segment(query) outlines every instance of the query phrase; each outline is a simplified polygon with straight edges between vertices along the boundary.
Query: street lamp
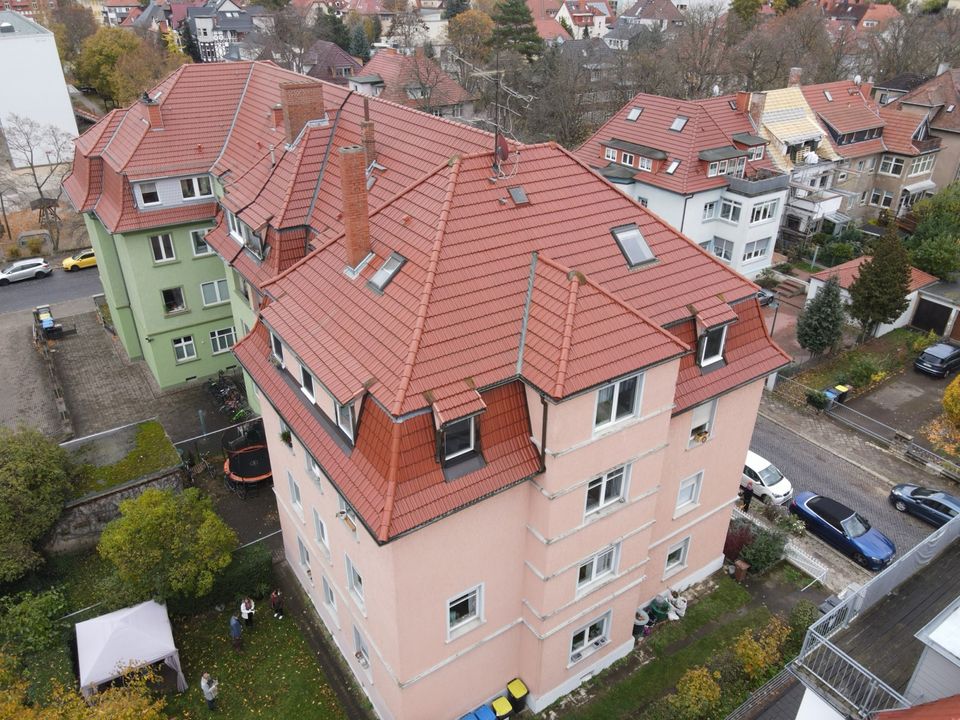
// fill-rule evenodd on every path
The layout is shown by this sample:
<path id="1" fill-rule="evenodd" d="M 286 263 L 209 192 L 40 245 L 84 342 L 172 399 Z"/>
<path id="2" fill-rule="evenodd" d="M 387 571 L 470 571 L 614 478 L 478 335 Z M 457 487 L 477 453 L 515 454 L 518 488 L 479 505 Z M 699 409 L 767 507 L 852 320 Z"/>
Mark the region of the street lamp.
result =
<path id="1" fill-rule="evenodd" d="M 770 334 L 771 338 L 773 337 L 777 318 L 780 305 L 780 302 L 775 300 L 771 305 L 773 306 L 774 310 L 774 315 L 770 330 Z"/>

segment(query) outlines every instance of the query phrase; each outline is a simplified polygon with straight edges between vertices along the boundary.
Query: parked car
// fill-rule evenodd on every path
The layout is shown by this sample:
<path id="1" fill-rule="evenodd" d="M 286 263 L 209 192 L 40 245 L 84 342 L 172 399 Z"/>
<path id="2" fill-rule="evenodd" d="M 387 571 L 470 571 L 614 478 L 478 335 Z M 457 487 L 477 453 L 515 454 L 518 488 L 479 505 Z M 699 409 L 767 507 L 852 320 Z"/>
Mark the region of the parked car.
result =
<path id="1" fill-rule="evenodd" d="M 960 514 L 960 498 L 940 491 L 911 484 L 900 484 L 893 487 L 888 499 L 898 511 L 913 514 L 938 528 Z"/>
<path id="2" fill-rule="evenodd" d="M 937 377 L 945 378 L 960 367 L 960 347 L 947 343 L 938 343 L 925 349 L 915 361 L 914 366 L 915 370 Z"/>
<path id="3" fill-rule="evenodd" d="M 741 487 L 745 487 L 752 480 L 754 497 L 765 503 L 783 504 L 790 500 L 793 495 L 792 485 L 777 467 L 762 457 L 748 450 L 740 483 Z"/>
<path id="4" fill-rule="evenodd" d="M 11 262 L 0 269 L 0 286 L 6 285 L 13 282 L 30 278 L 39 278 L 52 275 L 52 267 L 42 258 L 31 258 Z"/>
<path id="5" fill-rule="evenodd" d="M 867 520 L 853 510 L 833 499 L 806 491 L 799 492 L 790 506 L 790 511 L 804 521 L 807 529 L 861 565 L 872 570 L 881 570 L 890 563 L 896 552 L 895 544 L 881 532 L 872 528 Z"/>
<path id="6" fill-rule="evenodd" d="M 775 291 L 765 288 L 761 288 L 757 293 L 757 298 L 761 306 L 767 306 L 774 302 L 776 295 Z"/>
<path id="7" fill-rule="evenodd" d="M 97 263 L 94 251 L 93 249 L 86 249 L 78 252 L 72 256 L 67 258 L 62 261 L 62 266 L 65 271 L 75 271 L 81 269 L 92 267 L 96 267 Z"/>

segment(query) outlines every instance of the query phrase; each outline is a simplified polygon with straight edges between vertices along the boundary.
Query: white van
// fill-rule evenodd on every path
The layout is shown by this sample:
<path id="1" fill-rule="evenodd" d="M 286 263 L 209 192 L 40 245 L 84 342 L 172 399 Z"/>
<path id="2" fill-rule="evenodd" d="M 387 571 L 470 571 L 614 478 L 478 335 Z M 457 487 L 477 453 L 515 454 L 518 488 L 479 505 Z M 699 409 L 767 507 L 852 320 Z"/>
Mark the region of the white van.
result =
<path id="1" fill-rule="evenodd" d="M 778 468 L 765 459 L 748 450 L 740 484 L 744 488 L 752 480 L 754 497 L 765 503 L 783 504 L 790 501 L 793 496 L 793 489 L 790 482 Z"/>

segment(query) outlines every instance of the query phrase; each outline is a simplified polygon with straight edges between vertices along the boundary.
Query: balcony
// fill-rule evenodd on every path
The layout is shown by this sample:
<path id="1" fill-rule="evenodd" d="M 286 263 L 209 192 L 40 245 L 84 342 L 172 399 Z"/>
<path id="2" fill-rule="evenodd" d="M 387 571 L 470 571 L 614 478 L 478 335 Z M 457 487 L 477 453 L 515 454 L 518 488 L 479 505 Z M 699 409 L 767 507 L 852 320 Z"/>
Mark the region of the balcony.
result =
<path id="1" fill-rule="evenodd" d="M 831 189 L 812 190 L 803 186 L 793 188 L 791 196 L 788 201 L 788 205 L 794 210 L 808 216 L 810 221 L 815 221 L 839 211 L 843 202 L 844 196 L 840 193 Z M 797 191 L 807 193 L 801 196 Z"/>
<path id="2" fill-rule="evenodd" d="M 929 152 L 938 149 L 941 143 L 941 138 L 937 137 L 931 136 L 923 140 L 912 140 L 911 143 L 920 153 Z"/>
<path id="3" fill-rule="evenodd" d="M 788 175 L 761 168 L 752 172 L 745 173 L 743 178 L 732 176 L 727 177 L 729 184 L 728 191 L 747 197 L 753 197 L 782 191 L 788 188 L 790 179 Z"/>

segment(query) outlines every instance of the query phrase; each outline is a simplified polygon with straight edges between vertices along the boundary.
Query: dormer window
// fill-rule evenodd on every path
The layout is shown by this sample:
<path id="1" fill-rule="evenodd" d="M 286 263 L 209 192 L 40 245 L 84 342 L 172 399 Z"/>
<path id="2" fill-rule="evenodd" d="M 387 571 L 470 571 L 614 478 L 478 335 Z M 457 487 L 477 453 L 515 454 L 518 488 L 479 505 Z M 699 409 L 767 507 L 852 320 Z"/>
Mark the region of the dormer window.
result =
<path id="1" fill-rule="evenodd" d="M 643 108 L 637 107 L 633 107 L 628 113 L 626 119 L 631 122 L 635 122 L 640 116 L 642 114 Z"/>
<path id="2" fill-rule="evenodd" d="M 281 367 L 284 365 L 283 352 L 283 347 L 282 342 L 279 337 L 271 333 L 271 340 L 272 356 Z"/>
<path id="3" fill-rule="evenodd" d="M 648 172 L 652 172 L 653 168 L 653 161 L 649 158 L 640 156 L 638 166 L 641 171 Z"/>
<path id="4" fill-rule="evenodd" d="M 704 331 L 700 338 L 699 349 L 699 366 L 706 367 L 722 360 L 727 326 L 725 325 L 720 327 Z"/>
<path id="5" fill-rule="evenodd" d="M 751 147 L 748 152 L 748 156 L 749 160 L 753 161 L 757 161 L 763 159 L 764 153 L 764 146 L 762 145 Z"/>
<path id="6" fill-rule="evenodd" d="M 300 366 L 301 382 L 301 389 L 303 393 L 311 402 L 315 402 L 314 379 L 312 375 L 307 368 L 302 365 Z"/>
<path id="7" fill-rule="evenodd" d="M 617 150 L 612 148 L 604 148 L 604 159 L 608 161 L 616 162 L 617 158 Z"/>
<path id="8" fill-rule="evenodd" d="M 611 231 L 620 249 L 631 268 L 653 261 L 655 257 L 653 253 L 636 224 L 632 224 L 613 228 Z"/>
<path id="9" fill-rule="evenodd" d="M 684 116 L 677 116 L 672 123 L 670 127 L 671 131 L 681 132 L 684 128 L 688 121 L 688 118 Z"/>
<path id="10" fill-rule="evenodd" d="M 160 204 L 160 199 L 156 183 L 140 183 L 137 187 L 140 198 L 140 203 L 144 206 Z"/>
<path id="11" fill-rule="evenodd" d="M 476 428 L 475 415 L 462 420 L 451 423 L 445 427 L 442 434 L 443 456 L 446 462 L 460 458 L 464 458 L 475 450 L 476 443 L 475 438 Z"/>
<path id="12" fill-rule="evenodd" d="M 224 211 L 227 217 L 230 234 L 235 240 L 255 254 L 257 257 L 262 258 L 262 242 L 260 236 L 228 209 L 224 208 Z"/>
<path id="13" fill-rule="evenodd" d="M 354 408 L 352 404 L 342 404 L 336 403 L 337 425 L 349 438 L 352 442 L 354 438 L 355 419 Z"/>
<path id="14" fill-rule="evenodd" d="M 383 263 L 370 279 L 369 286 L 377 292 L 383 292 L 384 288 L 388 285 L 399 270 L 406 261 L 404 257 L 396 253 L 392 253 Z"/>
<path id="15" fill-rule="evenodd" d="M 201 197 L 208 197 L 212 196 L 212 190 L 209 177 L 205 176 L 196 176 L 198 177 L 184 178 L 180 180 L 181 194 L 184 199 L 191 199 Z"/>

